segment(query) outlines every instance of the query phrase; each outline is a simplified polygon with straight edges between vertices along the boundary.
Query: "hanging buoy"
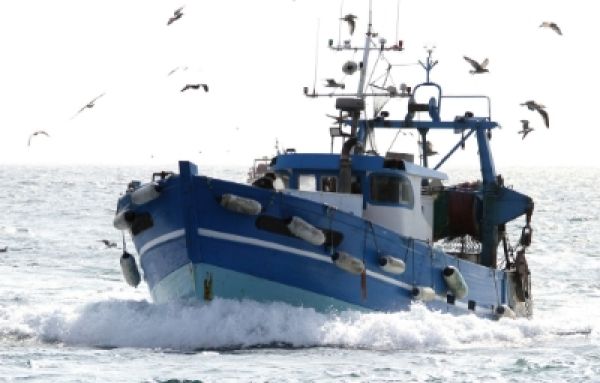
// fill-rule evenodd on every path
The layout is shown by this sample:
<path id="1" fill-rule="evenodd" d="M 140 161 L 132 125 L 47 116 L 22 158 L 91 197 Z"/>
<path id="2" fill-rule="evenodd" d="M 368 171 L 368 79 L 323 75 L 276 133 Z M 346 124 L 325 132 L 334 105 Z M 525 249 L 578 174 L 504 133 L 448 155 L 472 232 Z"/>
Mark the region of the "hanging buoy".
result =
<path id="1" fill-rule="evenodd" d="M 436 296 L 435 289 L 434 291 L 431 287 L 421 286 L 415 286 L 412 290 L 412 294 L 414 299 L 419 300 L 425 302 L 434 300 Z"/>
<path id="2" fill-rule="evenodd" d="M 262 205 L 256 200 L 243 197 L 232 194 L 223 194 L 220 200 L 220 204 L 225 208 L 234 212 L 243 214 L 252 215 L 258 215 L 262 210 Z"/>
<path id="3" fill-rule="evenodd" d="M 137 287 L 141 280 L 140 274 L 135 260 L 134 256 L 129 253 L 124 251 L 120 259 L 121 270 L 125 280 L 129 285 L 133 287 Z"/>
<path id="4" fill-rule="evenodd" d="M 114 227 L 119 230 L 126 230 L 130 229 L 131 225 L 135 219 L 136 213 L 130 210 L 124 210 L 115 215 L 113 222 Z"/>
<path id="5" fill-rule="evenodd" d="M 443 271 L 443 276 L 449 289 L 456 298 L 461 299 L 468 295 L 468 287 L 461 273 L 456 267 L 452 266 L 447 266 Z"/>
<path id="6" fill-rule="evenodd" d="M 501 305 L 496 308 L 495 312 L 498 319 L 504 317 L 515 319 L 516 315 L 513 310 L 509 307 L 505 305 Z"/>
<path id="7" fill-rule="evenodd" d="M 142 186 L 131 193 L 131 199 L 133 203 L 137 205 L 141 205 L 151 201 L 157 198 L 160 194 L 160 186 L 155 182 L 153 182 Z"/>
<path id="8" fill-rule="evenodd" d="M 306 241 L 314 245 L 322 245 L 325 241 L 325 234 L 319 229 L 310 224 L 297 216 L 293 216 L 290 222 L 287 226 L 289 230 L 293 235 Z"/>
<path id="9" fill-rule="evenodd" d="M 335 253 L 330 257 L 335 265 L 344 270 L 353 274 L 361 274 L 365 271 L 365 267 L 363 261 L 357 258 L 352 256 L 345 252 L 340 251 Z"/>
<path id="10" fill-rule="evenodd" d="M 404 273 L 405 269 L 405 265 L 404 261 L 394 257 L 390 256 L 381 256 L 378 261 L 380 266 L 383 271 L 394 274 L 400 274 Z"/>

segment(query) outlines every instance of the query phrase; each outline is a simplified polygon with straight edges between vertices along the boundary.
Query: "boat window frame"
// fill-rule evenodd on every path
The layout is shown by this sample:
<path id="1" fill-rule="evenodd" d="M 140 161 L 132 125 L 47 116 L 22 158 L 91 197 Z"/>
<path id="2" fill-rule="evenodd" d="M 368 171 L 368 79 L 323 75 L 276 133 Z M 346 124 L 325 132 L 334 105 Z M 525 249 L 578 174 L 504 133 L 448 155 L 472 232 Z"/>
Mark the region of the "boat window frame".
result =
<path id="1" fill-rule="evenodd" d="M 368 175 L 368 190 L 369 194 L 367 200 L 370 205 L 389 206 L 400 207 L 409 209 L 413 209 L 415 204 L 415 195 L 412 182 L 409 177 L 405 174 L 397 172 L 376 171 Z M 402 185 L 406 185 L 406 189 L 409 194 L 407 201 L 400 198 L 402 195 L 400 189 L 398 192 L 398 202 L 392 202 L 381 200 L 377 200 L 373 198 L 373 182 L 378 177 L 391 177 L 399 179 L 398 186 Z"/>

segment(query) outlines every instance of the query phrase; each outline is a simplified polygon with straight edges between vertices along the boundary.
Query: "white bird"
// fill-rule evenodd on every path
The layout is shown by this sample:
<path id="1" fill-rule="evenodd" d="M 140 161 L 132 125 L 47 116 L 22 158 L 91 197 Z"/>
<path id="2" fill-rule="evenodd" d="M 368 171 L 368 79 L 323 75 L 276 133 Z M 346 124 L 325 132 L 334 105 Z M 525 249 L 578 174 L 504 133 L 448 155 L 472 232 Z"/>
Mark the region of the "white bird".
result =
<path id="1" fill-rule="evenodd" d="M 174 11 L 174 15 L 168 19 L 167 25 L 169 25 L 181 18 L 183 16 L 182 9 L 185 7 L 183 6 Z"/>
<path id="2" fill-rule="evenodd" d="M 110 241 L 106 239 L 103 239 L 98 241 L 104 243 L 106 247 L 110 248 L 117 247 L 117 244 L 114 242 Z"/>
<path id="3" fill-rule="evenodd" d="M 529 121 L 527 120 L 521 120 L 522 124 L 522 130 L 518 132 L 518 134 L 522 134 L 522 139 L 524 139 L 530 132 L 534 130 L 534 128 L 530 127 L 529 126 Z"/>
<path id="4" fill-rule="evenodd" d="M 438 154 L 438 152 L 434 150 L 431 142 L 430 141 L 426 141 L 426 151 L 425 155 L 428 156 L 430 156 Z M 422 143 L 421 141 L 418 141 L 419 146 L 421 147 Z"/>
<path id="5" fill-rule="evenodd" d="M 463 56 L 466 61 L 470 63 L 473 68 L 469 73 L 473 74 L 489 72 L 487 68 L 486 68 L 489 62 L 488 58 L 485 59 L 480 63 L 466 56 Z"/>
<path id="6" fill-rule="evenodd" d="M 562 34 L 561 30 L 556 23 L 552 22 L 545 21 L 539 26 L 549 28 L 556 32 L 558 35 L 562 35 Z"/>
<path id="7" fill-rule="evenodd" d="M 208 92 L 209 89 L 207 84 L 202 83 L 200 84 L 186 84 L 181 90 L 181 92 L 183 92 L 189 89 L 198 89 L 201 87 L 203 88 L 205 92 Z"/>
<path id="8" fill-rule="evenodd" d="M 42 130 L 39 130 L 34 132 L 29 136 L 28 141 L 28 146 L 30 146 L 31 140 L 33 137 L 41 134 L 42 135 L 46 135 L 44 136 L 50 137 L 50 135 L 46 132 Z"/>
<path id="9" fill-rule="evenodd" d="M 357 16 L 352 14 L 348 14 L 341 18 L 339 19 L 345 21 L 348 23 L 349 29 L 351 36 L 354 32 L 355 28 L 355 20 L 357 17 Z"/>
<path id="10" fill-rule="evenodd" d="M 103 93 L 93 99 L 81 108 L 71 119 L 72 119 L 78 115 L 80 113 L 86 109 L 91 108 L 95 106 L 95 102 L 105 94 L 106 93 Z"/>
<path id="11" fill-rule="evenodd" d="M 545 106 L 541 104 L 539 104 L 532 100 L 529 100 L 525 102 L 520 104 L 522 106 L 527 106 L 528 109 L 533 111 L 534 110 L 538 112 L 539 112 L 542 117 L 547 128 L 549 128 L 549 117 L 548 113 L 544 110 Z"/>

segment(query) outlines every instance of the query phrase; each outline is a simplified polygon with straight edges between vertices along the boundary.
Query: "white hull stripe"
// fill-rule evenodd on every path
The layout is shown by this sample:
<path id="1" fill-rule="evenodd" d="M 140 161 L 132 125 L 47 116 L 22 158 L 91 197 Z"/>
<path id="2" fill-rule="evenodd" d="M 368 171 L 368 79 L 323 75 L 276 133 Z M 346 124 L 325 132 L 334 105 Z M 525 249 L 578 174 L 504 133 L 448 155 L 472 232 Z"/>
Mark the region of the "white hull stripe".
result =
<path id="1" fill-rule="evenodd" d="M 185 235 L 185 229 L 179 229 L 160 236 L 152 240 L 147 242 L 139 251 L 140 256 L 144 255 L 150 249 L 163 243 L 171 240 L 176 239 Z"/>

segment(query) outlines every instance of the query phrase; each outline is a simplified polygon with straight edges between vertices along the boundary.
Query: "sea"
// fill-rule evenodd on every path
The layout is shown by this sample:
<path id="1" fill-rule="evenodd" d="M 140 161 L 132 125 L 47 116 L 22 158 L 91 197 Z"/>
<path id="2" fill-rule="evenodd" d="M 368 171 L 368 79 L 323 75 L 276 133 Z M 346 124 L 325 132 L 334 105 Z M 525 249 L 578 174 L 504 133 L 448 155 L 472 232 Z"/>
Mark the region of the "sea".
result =
<path id="1" fill-rule="evenodd" d="M 160 167 L 62 166 L 1 165 L 0 172 L 0 269 L 0 382 L 143 382 L 148 383 L 217 382 L 600 382 L 600 195 L 595 184 L 600 178 L 599 168 L 507 168 L 501 173 L 508 185 L 531 196 L 536 203 L 532 221 L 533 242 L 527 253 L 531 272 L 535 314 L 529 319 L 482 319 L 472 315 L 454 316 L 415 304 L 409 311 L 397 313 L 332 312 L 326 313 L 284 304 L 216 299 L 208 304 L 188 303 L 153 304 L 145 283 L 135 288 L 128 286 L 120 273 L 119 258 L 123 250 L 122 234 L 111 226 L 117 200 L 130 180 L 149 181 L 153 171 L 176 170 L 177 163 Z M 244 182 L 246 167 L 200 167 L 200 171 L 211 176 Z M 450 174 L 452 182 L 473 181 L 477 176 L 477 169 L 458 169 Z M 520 218 L 508 229 L 515 244 L 525 219 Z M 128 251 L 136 253 L 129 237 L 125 243 Z M 117 243 L 117 247 L 106 247 L 104 239 Z"/>

